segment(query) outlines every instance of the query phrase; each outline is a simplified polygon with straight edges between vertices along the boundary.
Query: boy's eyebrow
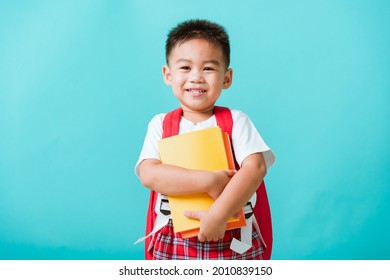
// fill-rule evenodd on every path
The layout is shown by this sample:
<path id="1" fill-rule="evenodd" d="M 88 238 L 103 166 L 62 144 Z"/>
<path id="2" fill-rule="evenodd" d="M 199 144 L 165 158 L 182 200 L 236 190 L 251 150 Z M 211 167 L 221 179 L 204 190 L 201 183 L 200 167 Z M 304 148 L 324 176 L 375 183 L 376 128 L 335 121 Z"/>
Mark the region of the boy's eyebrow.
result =
<path id="1" fill-rule="evenodd" d="M 220 65 L 220 62 L 218 60 L 212 59 L 211 60 L 207 60 L 203 62 L 205 64 L 210 63 L 215 65 L 218 66 Z M 191 60 L 183 58 L 178 59 L 175 63 L 177 64 L 178 63 L 187 62 L 185 63 L 191 62 Z"/>

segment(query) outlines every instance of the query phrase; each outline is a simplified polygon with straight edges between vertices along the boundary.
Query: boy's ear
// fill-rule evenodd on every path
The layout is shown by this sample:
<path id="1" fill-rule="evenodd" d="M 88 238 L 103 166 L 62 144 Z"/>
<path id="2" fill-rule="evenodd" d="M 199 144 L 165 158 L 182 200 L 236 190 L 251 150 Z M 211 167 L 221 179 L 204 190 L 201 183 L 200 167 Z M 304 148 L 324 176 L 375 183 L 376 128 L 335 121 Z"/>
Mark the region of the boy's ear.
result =
<path id="1" fill-rule="evenodd" d="M 164 67 L 163 65 L 162 72 L 165 84 L 168 86 L 171 86 L 172 84 L 171 78 L 172 79 L 170 71 L 168 66 L 165 65 Z"/>
<path id="2" fill-rule="evenodd" d="M 231 85 L 232 84 L 233 70 L 230 68 L 226 71 L 223 84 L 223 89 L 228 89 Z"/>

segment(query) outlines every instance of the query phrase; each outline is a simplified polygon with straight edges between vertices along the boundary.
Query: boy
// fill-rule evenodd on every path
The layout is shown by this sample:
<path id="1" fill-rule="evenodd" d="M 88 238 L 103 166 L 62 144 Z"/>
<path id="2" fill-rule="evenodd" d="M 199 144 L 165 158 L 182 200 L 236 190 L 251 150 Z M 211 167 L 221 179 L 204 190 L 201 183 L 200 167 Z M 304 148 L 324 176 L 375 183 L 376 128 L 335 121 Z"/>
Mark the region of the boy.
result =
<path id="1" fill-rule="evenodd" d="M 158 152 L 157 143 L 162 137 L 162 124 L 165 114 L 160 114 L 154 117 L 150 123 L 141 154 L 136 166 L 136 172 L 143 185 L 160 194 L 187 194 L 207 192 L 215 201 L 209 210 L 200 212 L 185 212 L 186 217 L 200 220 L 200 230 L 197 238 L 183 239 L 173 232 L 171 221 L 158 232 L 152 242 L 153 259 L 261 259 L 263 247 L 260 235 L 253 231 L 252 248 L 241 255 L 229 249 L 232 238 L 239 238 L 239 230 L 225 231 L 227 220 L 241 209 L 250 199 L 264 178 L 267 169 L 273 164 L 274 156 L 272 152 L 264 142 L 247 116 L 240 111 L 232 110 L 233 126 L 232 144 L 236 159 L 240 166 L 239 171 L 223 170 L 212 172 L 186 169 L 161 163 Z M 180 24 L 169 33 L 166 45 L 166 55 L 167 65 L 163 67 L 162 72 L 165 83 L 172 88 L 174 94 L 179 101 L 183 113 L 180 123 L 180 133 L 216 126 L 216 120 L 214 114 L 214 106 L 223 90 L 229 88 L 232 83 L 233 70 L 229 68 L 230 60 L 230 51 L 229 38 L 222 26 L 205 20 L 190 20 Z"/>

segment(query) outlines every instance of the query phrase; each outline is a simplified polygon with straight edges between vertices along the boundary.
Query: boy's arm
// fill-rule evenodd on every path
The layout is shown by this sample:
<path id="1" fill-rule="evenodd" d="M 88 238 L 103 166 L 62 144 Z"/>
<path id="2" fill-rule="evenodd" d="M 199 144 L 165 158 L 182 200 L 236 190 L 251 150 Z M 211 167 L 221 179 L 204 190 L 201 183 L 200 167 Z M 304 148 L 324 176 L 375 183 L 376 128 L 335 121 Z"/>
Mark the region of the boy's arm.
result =
<path id="1" fill-rule="evenodd" d="M 206 241 L 216 241 L 223 238 L 226 228 L 227 220 L 240 210 L 249 200 L 259 186 L 266 174 L 266 165 L 261 153 L 256 153 L 249 156 L 243 161 L 241 169 L 237 172 L 227 185 L 221 194 L 208 211 L 198 212 L 187 212 L 186 216 L 190 218 L 200 219 L 201 225 L 198 237 L 201 242 Z"/>
<path id="2" fill-rule="evenodd" d="M 232 170 L 223 170 L 211 172 L 209 171 L 191 170 L 172 165 L 162 164 L 158 159 L 145 159 L 140 164 L 140 178 L 143 185 L 157 192 L 165 194 L 183 194 L 200 193 L 205 192 L 215 199 L 219 196 L 232 177 L 236 172 Z"/>

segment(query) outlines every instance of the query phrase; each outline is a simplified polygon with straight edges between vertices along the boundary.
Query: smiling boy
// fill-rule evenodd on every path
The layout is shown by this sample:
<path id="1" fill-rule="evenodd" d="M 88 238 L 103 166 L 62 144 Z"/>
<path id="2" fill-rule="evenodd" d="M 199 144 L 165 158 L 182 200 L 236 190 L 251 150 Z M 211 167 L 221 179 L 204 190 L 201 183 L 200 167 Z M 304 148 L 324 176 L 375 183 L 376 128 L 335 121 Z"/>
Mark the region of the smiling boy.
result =
<path id="1" fill-rule="evenodd" d="M 154 235 L 151 248 L 153 259 L 261 259 L 263 248 L 260 233 L 253 229 L 251 248 L 242 254 L 230 250 L 230 243 L 235 238 L 240 238 L 240 229 L 226 231 L 227 220 L 241 209 L 251 198 L 263 180 L 267 170 L 274 162 L 274 155 L 265 143 L 248 117 L 238 110 L 231 110 L 233 121 L 232 144 L 236 159 L 241 168 L 237 171 L 223 170 L 213 172 L 187 169 L 161 163 L 159 156 L 157 143 L 163 136 L 162 126 L 165 114 L 156 115 L 150 122 L 142 151 L 136 166 L 136 173 L 144 186 L 160 194 L 191 194 L 207 192 L 215 201 L 209 210 L 200 212 L 186 212 L 187 217 L 200 220 L 200 230 L 197 238 L 182 239 L 180 235 L 174 232 L 171 221 Z M 228 89 L 232 83 L 233 71 L 229 68 L 230 60 L 230 48 L 228 36 L 222 26 L 205 20 L 190 20 L 180 24 L 169 33 L 166 45 L 166 55 L 167 63 L 162 70 L 164 81 L 172 90 L 179 102 L 182 110 L 179 134 L 218 125 L 214 113 L 215 104 L 222 93 L 223 89 Z"/>

